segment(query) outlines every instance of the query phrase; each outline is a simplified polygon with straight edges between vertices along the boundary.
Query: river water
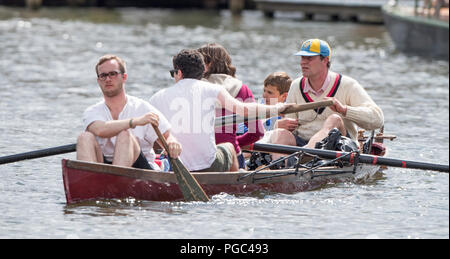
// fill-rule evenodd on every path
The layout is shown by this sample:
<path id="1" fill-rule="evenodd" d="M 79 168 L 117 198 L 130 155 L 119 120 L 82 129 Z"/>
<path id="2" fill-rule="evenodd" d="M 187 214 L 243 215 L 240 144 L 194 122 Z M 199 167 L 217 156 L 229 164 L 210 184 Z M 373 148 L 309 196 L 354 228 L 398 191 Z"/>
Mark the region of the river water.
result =
<path id="1" fill-rule="evenodd" d="M 183 48 L 196 48 L 208 42 L 218 42 L 227 47 L 237 68 L 237 76 L 246 83 L 257 97 L 261 97 L 264 78 L 273 71 L 286 71 L 292 78 L 300 75 L 299 59 L 291 55 L 298 50 L 301 41 L 315 37 L 327 40 L 332 45 L 332 70 L 357 78 L 385 112 L 385 133 L 397 135 L 397 140 L 387 143 L 391 157 L 445 164 L 449 164 L 449 63 L 444 61 L 433 61 L 398 53 L 385 28 L 379 25 L 321 21 L 306 22 L 291 14 L 271 20 L 256 11 L 245 11 L 242 17 L 234 18 L 228 12 L 184 11 L 145 9 L 43 9 L 37 12 L 0 7 L 0 156 L 74 143 L 82 127 L 81 117 L 84 109 L 101 98 L 94 69 L 98 57 L 109 52 L 124 57 L 128 65 L 127 93 L 147 99 L 159 89 L 174 84 L 169 74 L 172 56 Z M 91 202 L 73 206 L 66 206 L 61 173 L 61 158 L 75 159 L 75 153 L 66 154 L 0 166 L 0 238 L 277 238 L 449 238 L 449 174 L 427 171 L 390 168 L 375 180 L 363 184 L 343 183 L 312 191 L 293 194 L 273 194 L 262 196 L 240 197 L 224 194 L 213 196 L 210 203 L 152 202 L 129 199 Z"/>

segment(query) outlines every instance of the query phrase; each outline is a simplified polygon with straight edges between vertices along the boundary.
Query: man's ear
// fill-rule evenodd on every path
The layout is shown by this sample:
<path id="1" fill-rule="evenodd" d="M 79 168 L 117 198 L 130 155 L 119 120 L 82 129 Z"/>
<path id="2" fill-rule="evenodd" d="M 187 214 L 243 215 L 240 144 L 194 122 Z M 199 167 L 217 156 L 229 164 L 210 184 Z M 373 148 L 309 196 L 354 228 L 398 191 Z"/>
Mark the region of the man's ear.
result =
<path id="1" fill-rule="evenodd" d="M 123 76 L 123 81 L 126 81 L 127 79 L 127 73 L 124 73 Z"/>

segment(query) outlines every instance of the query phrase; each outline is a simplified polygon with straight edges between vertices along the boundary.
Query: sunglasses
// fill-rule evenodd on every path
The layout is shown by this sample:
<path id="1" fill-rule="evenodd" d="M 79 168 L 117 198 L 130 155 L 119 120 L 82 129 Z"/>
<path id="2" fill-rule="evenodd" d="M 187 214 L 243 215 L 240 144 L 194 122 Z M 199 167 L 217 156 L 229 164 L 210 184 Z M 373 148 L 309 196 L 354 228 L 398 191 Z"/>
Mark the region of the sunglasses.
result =
<path id="1" fill-rule="evenodd" d="M 108 76 L 112 79 L 116 78 L 119 74 L 123 74 L 120 72 L 116 71 L 112 71 L 107 73 L 100 73 L 102 74 L 98 75 L 98 78 L 102 81 L 106 80 Z"/>
<path id="2" fill-rule="evenodd" d="M 172 78 L 174 77 L 174 74 L 180 69 L 173 69 L 169 71 Z"/>

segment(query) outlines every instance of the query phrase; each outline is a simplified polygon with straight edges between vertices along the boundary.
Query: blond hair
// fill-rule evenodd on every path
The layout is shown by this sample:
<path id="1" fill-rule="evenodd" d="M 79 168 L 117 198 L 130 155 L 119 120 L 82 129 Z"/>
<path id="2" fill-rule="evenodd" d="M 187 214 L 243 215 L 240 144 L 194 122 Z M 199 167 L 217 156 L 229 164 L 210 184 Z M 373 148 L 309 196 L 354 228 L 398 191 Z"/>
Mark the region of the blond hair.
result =
<path id="1" fill-rule="evenodd" d="M 98 77 L 98 67 L 107 61 L 111 60 L 115 60 L 118 62 L 120 71 L 122 74 L 126 73 L 126 66 L 125 61 L 124 61 L 119 57 L 115 55 L 108 54 L 101 57 L 100 58 L 97 63 L 95 69 Z"/>

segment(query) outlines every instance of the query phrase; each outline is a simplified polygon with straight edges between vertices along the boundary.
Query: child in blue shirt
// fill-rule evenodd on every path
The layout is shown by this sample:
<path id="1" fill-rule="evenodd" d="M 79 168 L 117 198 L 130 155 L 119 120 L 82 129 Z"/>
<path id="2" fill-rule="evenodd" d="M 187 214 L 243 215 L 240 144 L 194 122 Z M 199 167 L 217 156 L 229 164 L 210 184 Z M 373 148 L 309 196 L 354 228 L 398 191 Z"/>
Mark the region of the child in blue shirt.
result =
<path id="1" fill-rule="evenodd" d="M 287 73 L 283 72 L 275 72 L 268 75 L 264 81 L 264 87 L 263 98 L 259 101 L 268 105 L 275 105 L 278 103 L 285 103 L 290 87 L 292 80 Z M 270 133 L 275 127 L 277 120 L 281 119 L 281 116 L 277 116 L 265 120 L 263 124 L 265 129 L 265 137 L 259 141 L 266 142 L 270 137 Z M 238 133 L 242 134 L 246 132 L 247 130 L 244 124 L 240 124 L 238 127 Z M 289 121 L 286 121 L 285 124 L 292 124 L 296 126 L 297 123 Z"/>

